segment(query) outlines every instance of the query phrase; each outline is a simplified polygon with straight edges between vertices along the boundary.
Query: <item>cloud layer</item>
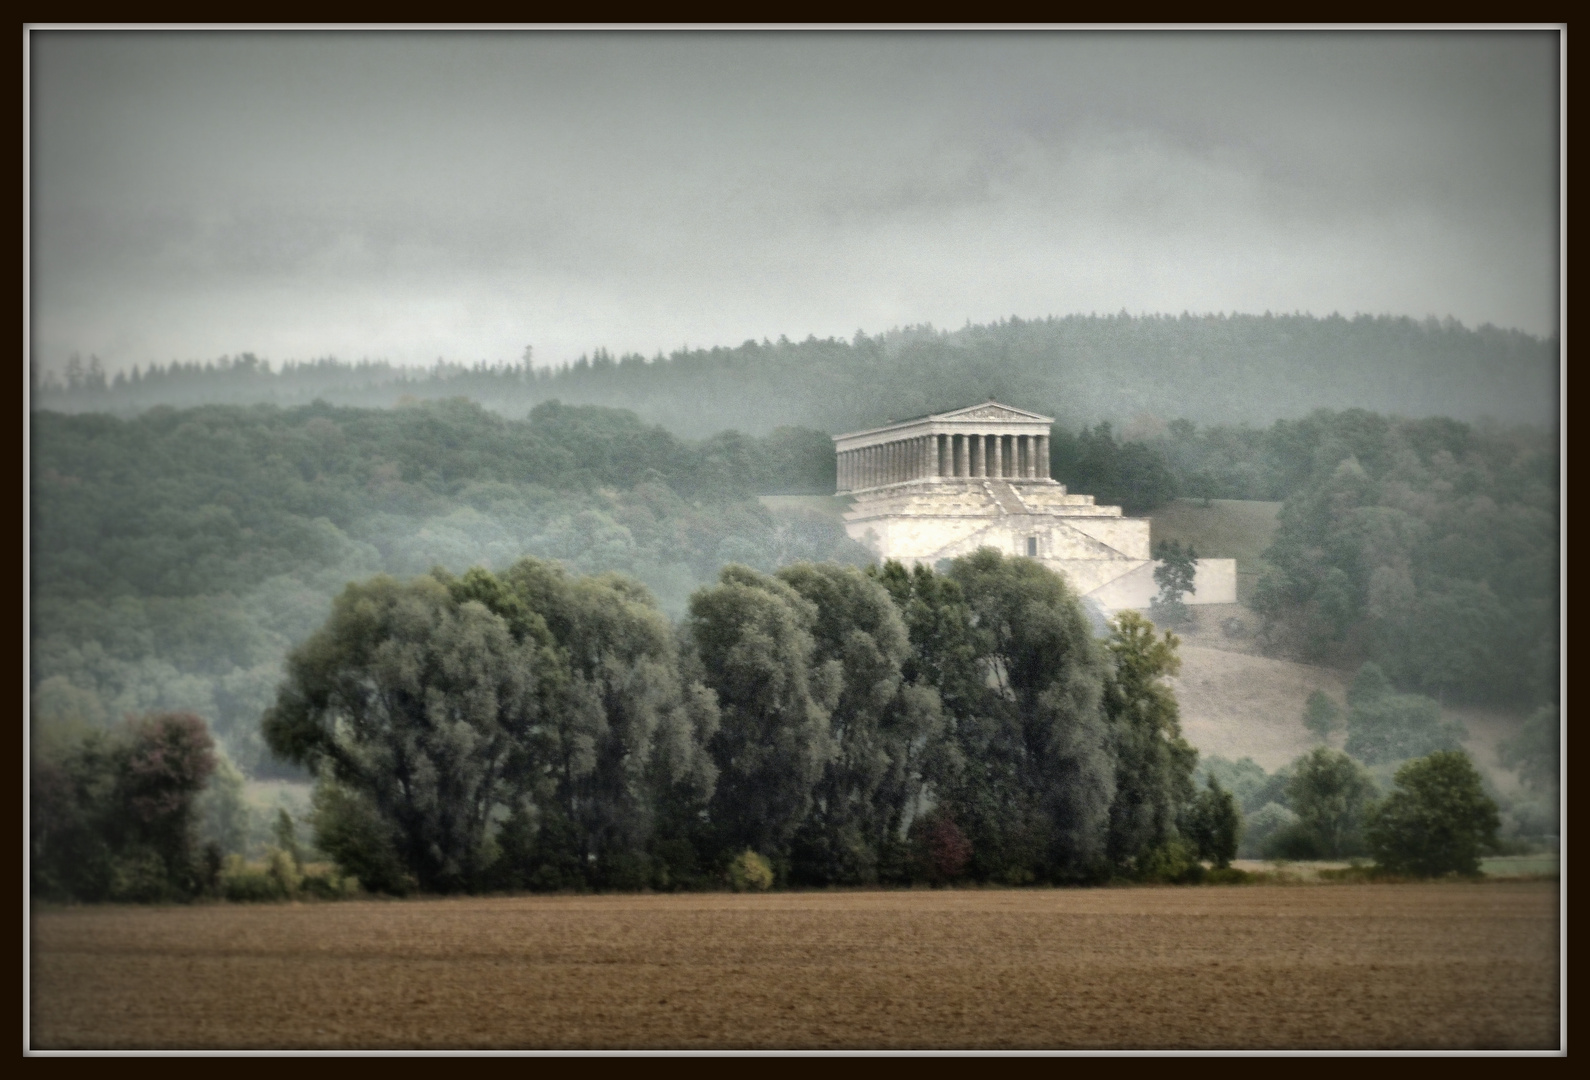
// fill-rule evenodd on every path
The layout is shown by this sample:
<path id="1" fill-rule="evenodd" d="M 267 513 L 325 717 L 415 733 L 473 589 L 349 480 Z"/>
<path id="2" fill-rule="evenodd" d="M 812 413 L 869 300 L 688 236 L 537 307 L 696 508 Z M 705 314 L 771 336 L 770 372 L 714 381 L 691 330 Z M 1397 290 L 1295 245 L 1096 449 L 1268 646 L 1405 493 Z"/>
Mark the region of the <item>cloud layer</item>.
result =
<path id="1" fill-rule="evenodd" d="M 598 346 L 644 352 L 741 340 L 1079 311 L 1292 310 L 1437 314 L 1549 333 L 1557 326 L 1558 39 L 1546 33 L 1050 34 L 34 33 L 31 92 L 34 357 L 52 365 L 77 350 L 115 366 L 250 351 L 273 358 L 517 359 L 529 343 L 540 360 L 561 361 Z"/>

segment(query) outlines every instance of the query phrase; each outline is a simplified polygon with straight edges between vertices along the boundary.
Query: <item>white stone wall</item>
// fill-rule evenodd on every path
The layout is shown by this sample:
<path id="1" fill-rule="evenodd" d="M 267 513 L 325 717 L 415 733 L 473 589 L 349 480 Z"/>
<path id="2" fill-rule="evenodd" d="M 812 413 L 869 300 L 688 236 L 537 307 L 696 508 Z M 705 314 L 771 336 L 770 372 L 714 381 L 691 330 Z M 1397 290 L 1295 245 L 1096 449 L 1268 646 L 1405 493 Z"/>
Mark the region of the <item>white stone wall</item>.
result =
<path id="1" fill-rule="evenodd" d="M 1088 593 L 1106 609 L 1117 610 L 1126 608 L 1146 610 L 1158 593 L 1158 587 L 1153 579 L 1153 571 L 1160 564 L 1148 562 Z M 1194 582 L 1196 592 L 1183 596 L 1183 601 L 1187 606 L 1237 603 L 1236 580 L 1236 559 L 1198 559 Z"/>

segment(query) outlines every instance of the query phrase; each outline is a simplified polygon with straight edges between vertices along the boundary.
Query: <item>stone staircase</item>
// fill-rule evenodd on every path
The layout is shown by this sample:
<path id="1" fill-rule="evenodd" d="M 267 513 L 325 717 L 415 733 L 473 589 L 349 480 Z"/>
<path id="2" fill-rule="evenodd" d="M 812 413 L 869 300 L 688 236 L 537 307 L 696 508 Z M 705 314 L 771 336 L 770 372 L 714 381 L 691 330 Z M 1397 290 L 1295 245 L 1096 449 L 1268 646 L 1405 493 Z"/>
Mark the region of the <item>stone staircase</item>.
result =
<path id="1" fill-rule="evenodd" d="M 984 479 L 981 486 L 998 507 L 1002 515 L 1023 515 L 1031 513 L 1012 484 L 1006 481 L 997 479 Z"/>

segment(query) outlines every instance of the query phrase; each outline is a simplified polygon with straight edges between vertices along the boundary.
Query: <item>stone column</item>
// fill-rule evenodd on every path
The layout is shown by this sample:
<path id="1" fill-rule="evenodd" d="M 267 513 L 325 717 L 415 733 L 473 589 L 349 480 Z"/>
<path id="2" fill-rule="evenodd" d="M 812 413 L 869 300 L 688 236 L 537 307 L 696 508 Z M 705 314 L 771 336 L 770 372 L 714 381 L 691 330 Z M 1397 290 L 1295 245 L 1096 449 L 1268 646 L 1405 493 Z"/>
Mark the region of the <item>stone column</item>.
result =
<path id="1" fill-rule="evenodd" d="M 1001 434 L 992 436 L 992 445 L 993 455 L 990 472 L 995 478 L 1004 478 L 1003 436 Z"/>
<path id="2" fill-rule="evenodd" d="M 1046 435 L 1037 436 L 1037 478 L 1050 479 L 1050 437 Z"/>
<path id="3" fill-rule="evenodd" d="M 1029 436 L 1019 435 L 1015 437 L 1016 465 L 1015 474 L 1017 478 L 1026 478 L 1028 474 L 1028 467 L 1030 460 L 1027 443 Z"/>

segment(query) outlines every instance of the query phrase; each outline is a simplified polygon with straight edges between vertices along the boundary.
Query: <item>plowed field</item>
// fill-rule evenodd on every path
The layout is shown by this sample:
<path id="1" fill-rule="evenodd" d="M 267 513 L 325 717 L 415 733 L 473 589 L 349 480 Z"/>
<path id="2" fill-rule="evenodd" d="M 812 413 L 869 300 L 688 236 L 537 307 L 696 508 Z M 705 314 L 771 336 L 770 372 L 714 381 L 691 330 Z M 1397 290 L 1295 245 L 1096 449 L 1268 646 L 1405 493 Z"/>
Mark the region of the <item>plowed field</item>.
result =
<path id="1" fill-rule="evenodd" d="M 1557 886 L 1551 883 L 1469 884 L 506 898 L 178 908 L 99 907 L 36 912 L 32 927 L 31 1034 L 33 1047 L 802 1048 L 1383 1047 L 1556 1048 L 1559 1016 Z"/>

